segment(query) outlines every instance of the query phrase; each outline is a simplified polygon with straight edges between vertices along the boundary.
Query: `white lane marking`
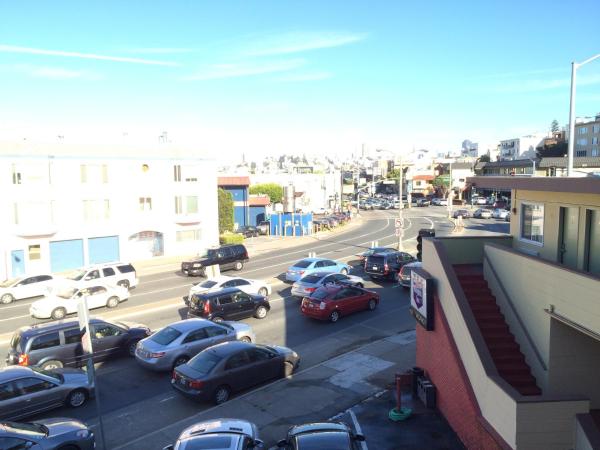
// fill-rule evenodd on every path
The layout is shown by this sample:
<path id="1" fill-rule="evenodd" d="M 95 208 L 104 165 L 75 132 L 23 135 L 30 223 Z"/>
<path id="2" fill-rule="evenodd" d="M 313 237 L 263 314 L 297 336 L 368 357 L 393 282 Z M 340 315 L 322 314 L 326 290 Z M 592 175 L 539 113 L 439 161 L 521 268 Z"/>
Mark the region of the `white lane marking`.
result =
<path id="1" fill-rule="evenodd" d="M 174 396 L 170 396 L 168 397 L 163 399 L 158 402 L 161 403 L 162 403 L 173 399 L 177 397 Z"/>
<path id="2" fill-rule="evenodd" d="M 0 307 L 0 311 L 7 309 L 11 309 L 21 307 L 25 307 L 30 305 L 35 301 L 26 302 L 20 301 L 16 300 L 19 304 L 7 306 L 2 306 Z M 41 296 L 40 299 L 42 298 Z"/>
<path id="3" fill-rule="evenodd" d="M 17 316 L 5 319 L 0 319 L 0 322 L 8 321 L 20 318 L 31 317 L 28 313 L 27 315 L 25 315 Z"/>
<path id="4" fill-rule="evenodd" d="M 355 430 L 357 434 L 362 434 L 362 430 L 360 425 L 355 414 L 352 410 L 353 409 L 349 409 L 348 412 L 351 418 L 354 425 Z M 369 450 L 365 441 L 361 441 L 361 446 L 363 450 Z"/>

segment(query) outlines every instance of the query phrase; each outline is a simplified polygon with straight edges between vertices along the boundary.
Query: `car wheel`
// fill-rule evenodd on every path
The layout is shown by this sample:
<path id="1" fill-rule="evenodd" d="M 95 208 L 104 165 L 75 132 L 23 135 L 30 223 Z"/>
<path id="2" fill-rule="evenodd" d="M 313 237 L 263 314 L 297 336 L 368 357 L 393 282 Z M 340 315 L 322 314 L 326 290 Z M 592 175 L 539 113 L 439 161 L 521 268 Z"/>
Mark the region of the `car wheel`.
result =
<path id="1" fill-rule="evenodd" d="M 55 360 L 51 360 L 44 362 L 41 366 L 41 368 L 45 370 L 49 370 L 61 368 L 63 367 L 63 363 L 61 361 Z"/>
<path id="2" fill-rule="evenodd" d="M 14 300 L 14 299 L 13 295 L 7 293 L 7 294 L 2 295 L 0 298 L 0 303 L 3 304 L 9 304 L 13 302 Z"/>
<path id="3" fill-rule="evenodd" d="M 348 270 L 345 268 L 343 268 L 340 272 L 341 274 L 346 275 L 348 274 Z"/>
<path id="4" fill-rule="evenodd" d="M 130 284 L 128 280 L 122 280 L 118 282 L 117 285 L 120 286 L 129 290 L 130 286 Z"/>
<path id="5" fill-rule="evenodd" d="M 140 341 L 136 340 L 133 340 L 135 341 L 131 341 L 128 346 L 128 352 L 129 356 L 134 357 L 135 357 L 136 350 L 138 342 Z"/>
<path id="6" fill-rule="evenodd" d="M 79 389 L 71 391 L 67 397 L 66 402 L 67 405 L 73 408 L 76 408 L 81 406 L 86 402 L 88 395 L 85 390 Z"/>
<path id="7" fill-rule="evenodd" d="M 220 404 L 224 403 L 229 399 L 230 395 L 230 388 L 227 386 L 220 386 L 215 390 L 213 395 L 215 404 L 219 405 Z"/>
<path id="8" fill-rule="evenodd" d="M 252 342 L 251 338 L 247 336 L 244 336 L 240 338 L 239 341 L 247 343 L 251 343 Z"/>
<path id="9" fill-rule="evenodd" d="M 285 361 L 283 367 L 283 377 L 288 378 L 286 377 L 290 377 L 293 374 L 294 370 L 295 369 L 293 364 L 289 362 Z"/>
<path id="10" fill-rule="evenodd" d="M 79 447 L 71 445 L 68 445 L 66 446 L 61 447 L 57 450 L 80 450 Z"/>
<path id="11" fill-rule="evenodd" d="M 340 317 L 340 315 L 338 311 L 332 311 L 329 317 L 330 322 L 334 323 L 338 321 Z"/>
<path id="12" fill-rule="evenodd" d="M 119 302 L 119 298 L 114 296 L 108 299 L 106 305 L 109 308 L 114 308 L 118 306 Z"/>
<path id="13" fill-rule="evenodd" d="M 368 309 L 372 311 L 377 307 L 377 303 L 375 299 L 370 299 L 367 306 L 368 306 Z"/>
<path id="14" fill-rule="evenodd" d="M 364 286 L 363 284 L 359 282 L 359 283 L 356 284 L 356 287 L 363 288 Z"/>
<path id="15" fill-rule="evenodd" d="M 258 294 L 265 297 L 268 295 L 268 291 L 267 288 L 263 287 L 258 290 Z"/>
<path id="16" fill-rule="evenodd" d="M 61 307 L 62 308 L 57 308 L 53 310 L 51 314 L 51 318 L 55 320 L 59 320 L 65 317 L 66 315 L 66 309 Z"/>
<path id="17" fill-rule="evenodd" d="M 235 264 L 234 268 L 237 272 L 238 271 L 242 270 L 243 266 L 243 262 L 239 261 L 238 260 Z"/>
<path id="18" fill-rule="evenodd" d="M 266 307 L 261 305 L 262 306 L 258 306 L 255 312 L 255 317 L 259 319 L 264 319 L 267 315 L 268 311 Z"/>
<path id="19" fill-rule="evenodd" d="M 216 316 L 211 319 L 214 322 L 222 322 L 223 320 L 223 318 L 219 316 Z"/>
<path id="20" fill-rule="evenodd" d="M 190 359 L 186 356 L 180 356 L 174 361 L 173 366 L 173 368 L 177 367 L 183 364 L 186 364 L 189 360 Z"/>

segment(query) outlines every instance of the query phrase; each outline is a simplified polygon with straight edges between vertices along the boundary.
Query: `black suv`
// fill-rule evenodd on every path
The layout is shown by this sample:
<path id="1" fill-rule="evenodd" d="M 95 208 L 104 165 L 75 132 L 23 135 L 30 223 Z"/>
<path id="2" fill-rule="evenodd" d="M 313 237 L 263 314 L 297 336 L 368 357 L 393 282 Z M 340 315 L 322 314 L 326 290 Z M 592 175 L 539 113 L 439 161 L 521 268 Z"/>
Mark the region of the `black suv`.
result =
<path id="1" fill-rule="evenodd" d="M 259 295 L 252 295 L 244 292 L 236 288 L 227 288 L 219 291 L 201 294 L 194 294 L 186 302 L 188 306 L 187 318 L 195 318 L 197 317 L 209 319 L 214 321 L 229 320 L 237 320 L 247 318 L 253 316 L 259 319 L 265 318 L 270 309 L 270 305 L 266 297 Z"/>
<path id="2" fill-rule="evenodd" d="M 12 337 L 6 361 L 6 365 L 38 366 L 44 369 L 49 369 L 67 366 L 74 367 L 80 367 L 85 365 L 86 359 L 82 349 L 81 336 L 78 320 L 71 319 L 22 327 Z M 152 334 L 147 326 L 126 322 L 102 320 L 93 318 L 90 322 L 94 363 L 104 361 L 118 355 L 135 355 L 135 347 L 140 340 Z"/>
<path id="3" fill-rule="evenodd" d="M 241 270 L 245 262 L 249 260 L 248 252 L 244 245 L 240 244 L 232 244 L 230 245 L 224 245 L 215 249 L 209 249 L 206 255 L 196 260 L 190 261 L 182 262 L 181 267 L 181 272 L 189 276 L 206 276 L 206 266 L 218 264 L 221 271 L 232 269 L 237 270 Z"/>
<path id="4" fill-rule="evenodd" d="M 397 252 L 381 253 L 376 253 L 367 257 L 365 265 L 365 272 L 374 279 L 381 278 L 393 279 L 396 273 L 406 264 L 415 261 L 416 259 L 408 253 L 395 251 Z"/>

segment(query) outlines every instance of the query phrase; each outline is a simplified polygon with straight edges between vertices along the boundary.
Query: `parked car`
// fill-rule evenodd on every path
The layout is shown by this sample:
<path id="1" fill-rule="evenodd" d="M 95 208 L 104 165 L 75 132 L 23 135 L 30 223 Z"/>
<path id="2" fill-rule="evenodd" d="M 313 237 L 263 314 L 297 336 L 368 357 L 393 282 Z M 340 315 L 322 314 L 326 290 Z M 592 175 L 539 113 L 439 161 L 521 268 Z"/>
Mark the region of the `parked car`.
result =
<path id="1" fill-rule="evenodd" d="M 121 303 L 129 298 L 129 290 L 123 286 L 93 285 L 85 288 L 67 287 L 57 288 L 45 297 L 32 303 L 29 310 L 32 317 L 44 319 L 49 318 L 56 320 L 62 319 L 69 314 L 77 313 L 79 299 L 83 297 L 87 297 L 87 304 L 89 309 L 104 307 L 111 308 L 117 307 Z"/>
<path id="2" fill-rule="evenodd" d="M 331 212 L 331 210 L 327 208 L 321 207 L 314 210 L 313 211 L 314 214 L 319 215 L 323 215 L 330 214 Z"/>
<path id="3" fill-rule="evenodd" d="M 75 287 L 82 288 L 98 284 L 113 285 L 121 286 L 127 289 L 137 286 L 138 282 L 135 269 L 131 264 L 119 262 L 117 263 L 110 263 L 92 266 L 76 270 L 67 275 L 66 279 Z"/>
<path id="4" fill-rule="evenodd" d="M 416 206 L 419 207 L 426 207 L 431 205 L 431 201 L 429 199 L 425 198 L 421 198 L 417 200 Z"/>
<path id="5" fill-rule="evenodd" d="M 448 200 L 446 198 L 443 198 L 439 199 L 439 206 L 448 206 Z"/>
<path id="6" fill-rule="evenodd" d="M 154 370 L 171 370 L 175 367 L 188 361 L 199 352 L 215 344 L 236 340 L 247 342 L 254 342 L 257 338 L 249 325 L 243 323 L 227 322 L 215 323 L 209 320 L 194 318 L 173 323 L 141 341 L 137 345 L 135 355 L 137 362 L 143 367 Z"/>
<path id="7" fill-rule="evenodd" d="M 87 374 L 83 370 L 75 369 L 67 369 L 45 370 L 37 368 L 19 367 L 12 367 L 0 368 L 0 420 L 19 420 L 40 413 L 44 411 L 61 407 L 65 405 L 75 408 L 82 406 L 93 393 L 92 387 L 88 382 Z"/>
<path id="8" fill-rule="evenodd" d="M 413 204 L 417 204 L 418 200 L 421 199 L 425 198 L 425 195 L 422 193 L 415 192 L 411 193 L 411 203 Z"/>
<path id="9" fill-rule="evenodd" d="M 270 305 L 268 299 L 260 295 L 252 295 L 244 292 L 237 288 L 228 288 L 218 291 L 192 295 L 188 301 L 188 308 L 187 317 L 192 318 L 196 317 L 205 318 L 216 322 L 224 320 L 239 320 L 254 316 L 259 319 L 264 319 L 267 315 L 270 309 Z"/>
<path id="10" fill-rule="evenodd" d="M 511 218 L 511 212 L 507 212 L 509 213 L 505 216 L 505 221 L 508 222 L 510 222 Z"/>
<path id="11" fill-rule="evenodd" d="M 239 419 L 216 419 L 195 424 L 185 429 L 180 435 L 174 445 L 169 445 L 163 448 L 163 450 L 210 449 L 233 450 L 243 450 L 264 449 L 264 444 L 259 438 L 258 430 L 256 425 L 250 422 Z"/>
<path id="12" fill-rule="evenodd" d="M 481 209 L 477 209 L 473 214 L 473 217 L 476 218 L 487 219 L 492 218 L 492 213 L 489 209 L 479 208 Z"/>
<path id="13" fill-rule="evenodd" d="M 6 361 L 6 365 L 38 366 L 44 369 L 60 368 L 64 366 L 77 367 L 85 366 L 86 361 L 81 342 L 81 333 L 78 320 L 73 319 L 22 327 L 15 332 L 10 342 Z M 90 321 L 91 340 L 94 353 L 93 357 L 95 362 L 100 362 L 122 355 L 134 356 L 137 343 L 151 334 L 150 329 L 144 325 L 127 322 L 102 320 L 93 317 Z"/>
<path id="14" fill-rule="evenodd" d="M 374 279 L 385 278 L 389 279 L 393 278 L 403 265 L 411 262 L 416 259 L 408 253 L 395 251 L 396 252 L 375 253 L 367 258 L 364 269 L 369 276 Z"/>
<path id="15" fill-rule="evenodd" d="M 498 219 L 506 219 L 506 217 L 509 213 L 510 212 L 505 209 L 498 208 L 494 209 L 492 214 L 493 218 Z"/>
<path id="16" fill-rule="evenodd" d="M 322 258 L 304 258 L 288 268 L 285 275 L 286 281 L 290 281 L 294 282 L 307 275 L 314 272 L 321 272 L 325 271 L 335 273 L 349 274 L 350 266 L 344 263 L 337 262 L 333 260 Z"/>
<path id="17" fill-rule="evenodd" d="M 472 217 L 471 216 L 471 214 L 469 210 L 465 209 L 456 209 L 453 214 L 453 218 L 455 218 L 462 217 L 463 219 Z"/>
<path id="18" fill-rule="evenodd" d="M 364 262 L 368 257 L 375 253 L 392 253 L 397 251 L 396 249 L 388 247 L 370 247 L 370 248 L 363 252 L 358 255 L 360 261 Z"/>
<path id="19" fill-rule="evenodd" d="M 487 199 L 484 197 L 476 197 L 474 198 L 472 203 L 476 205 L 487 205 Z"/>
<path id="20" fill-rule="evenodd" d="M 316 319 L 337 322 L 341 316 L 345 316 L 355 312 L 366 310 L 374 310 L 377 306 L 379 302 L 379 295 L 375 292 L 354 286 L 336 285 L 323 285 L 315 291 L 308 297 L 303 298 L 301 306 L 301 312 L 306 316 Z"/>
<path id="21" fill-rule="evenodd" d="M 242 226 L 237 229 L 236 232 L 241 234 L 246 238 L 259 236 L 260 233 L 257 227 L 253 226 Z"/>
<path id="22" fill-rule="evenodd" d="M 364 284 L 364 280 L 360 277 L 352 275 L 347 275 L 339 273 L 323 272 L 313 272 L 313 273 L 306 275 L 299 280 L 293 283 L 291 291 L 292 296 L 299 297 L 309 296 L 321 286 L 329 284 L 339 284 L 355 286 L 363 288 Z"/>
<path id="23" fill-rule="evenodd" d="M 82 422 L 71 418 L 53 418 L 49 419 L 42 419 L 32 423 L 0 422 L 0 448 L 4 449 L 63 450 L 67 449 L 88 450 L 95 450 L 95 436 L 88 426 Z"/>
<path id="24" fill-rule="evenodd" d="M 258 230 L 261 235 L 266 235 L 270 234 L 270 221 L 262 221 L 258 223 L 257 228 Z"/>
<path id="25" fill-rule="evenodd" d="M 399 272 L 397 274 L 397 280 L 400 285 L 406 288 L 410 288 L 411 278 L 411 274 L 413 269 L 422 267 L 422 262 L 418 261 L 413 261 L 413 262 L 403 265 Z"/>
<path id="26" fill-rule="evenodd" d="M 16 300 L 18 300 L 46 295 L 50 290 L 54 280 L 52 275 L 43 274 L 43 275 L 20 277 L 6 280 L 0 284 L 0 304 L 9 304 Z"/>
<path id="27" fill-rule="evenodd" d="M 219 265 L 220 271 L 229 270 L 233 269 L 238 271 L 242 269 L 245 262 L 249 260 L 248 252 L 244 245 L 240 244 L 230 244 L 221 246 L 217 248 L 208 250 L 207 254 L 195 260 L 182 262 L 181 267 L 182 273 L 189 276 L 206 276 L 206 267 L 212 265 Z"/>
<path id="28" fill-rule="evenodd" d="M 508 202 L 504 200 L 496 200 L 493 204 L 493 208 L 496 209 L 506 209 L 508 206 Z"/>
<path id="29" fill-rule="evenodd" d="M 293 426 L 288 430 L 286 438 L 278 442 L 277 446 L 279 449 L 292 450 L 333 449 L 338 450 L 359 450 L 362 448 L 360 443 L 366 440 L 363 434 L 354 433 L 344 422 L 320 422 Z"/>
<path id="30" fill-rule="evenodd" d="M 300 359 L 296 352 L 288 348 L 280 346 L 268 346 L 236 341 L 219 344 L 202 351 L 188 362 L 175 368 L 172 375 L 171 384 L 180 394 L 199 400 L 213 400 L 217 405 L 226 402 L 234 392 L 247 389 L 270 380 L 291 375 L 298 366 Z"/>
<path id="31" fill-rule="evenodd" d="M 188 299 L 195 294 L 218 291 L 226 288 L 235 287 L 249 294 L 256 295 L 260 295 L 267 298 L 272 292 L 272 288 L 268 282 L 262 280 L 258 280 L 220 275 L 221 276 L 209 279 L 203 282 L 194 284 L 190 289 Z"/>

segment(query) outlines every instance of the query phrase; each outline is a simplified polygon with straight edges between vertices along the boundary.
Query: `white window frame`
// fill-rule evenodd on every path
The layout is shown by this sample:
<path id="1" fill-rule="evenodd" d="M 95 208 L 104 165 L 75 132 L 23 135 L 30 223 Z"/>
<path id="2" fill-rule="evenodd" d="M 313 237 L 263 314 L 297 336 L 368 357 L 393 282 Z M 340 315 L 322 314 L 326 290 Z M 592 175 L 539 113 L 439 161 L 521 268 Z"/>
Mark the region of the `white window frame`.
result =
<path id="1" fill-rule="evenodd" d="M 519 213 L 520 217 L 519 222 L 519 234 L 518 239 L 522 242 L 540 247 L 544 247 L 544 238 L 545 216 L 545 204 L 536 202 L 524 202 L 522 201 L 519 206 Z M 523 210 L 527 206 L 541 207 L 542 213 L 542 242 L 535 241 L 527 238 L 523 236 L 523 227 L 524 215 Z"/>

